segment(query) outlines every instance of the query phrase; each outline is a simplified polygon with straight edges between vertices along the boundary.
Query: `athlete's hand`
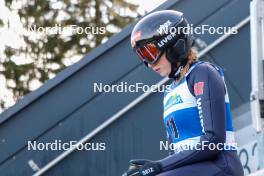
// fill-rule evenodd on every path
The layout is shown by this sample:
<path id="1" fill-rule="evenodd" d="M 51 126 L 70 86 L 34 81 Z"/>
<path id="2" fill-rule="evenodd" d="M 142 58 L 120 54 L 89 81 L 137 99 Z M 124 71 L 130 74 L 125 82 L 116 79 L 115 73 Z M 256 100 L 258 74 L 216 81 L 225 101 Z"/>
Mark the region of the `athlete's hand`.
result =
<path id="1" fill-rule="evenodd" d="M 140 165 L 137 165 L 130 163 L 128 169 L 125 173 L 122 174 L 122 176 L 139 176 L 139 169 Z"/>
<path id="2" fill-rule="evenodd" d="M 134 165 L 136 167 L 132 169 L 127 171 L 126 174 L 128 176 L 154 176 L 160 173 L 161 171 L 161 165 L 157 162 L 149 160 L 142 159 L 138 159 L 136 160 L 132 160 L 130 161 L 130 165 Z"/>

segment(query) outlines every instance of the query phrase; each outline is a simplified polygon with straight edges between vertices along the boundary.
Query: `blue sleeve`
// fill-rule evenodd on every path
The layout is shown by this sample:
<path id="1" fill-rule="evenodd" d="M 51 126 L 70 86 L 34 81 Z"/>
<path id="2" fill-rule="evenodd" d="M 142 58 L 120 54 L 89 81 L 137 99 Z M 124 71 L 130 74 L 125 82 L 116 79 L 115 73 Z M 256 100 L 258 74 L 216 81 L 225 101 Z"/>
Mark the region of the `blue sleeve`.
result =
<path id="1" fill-rule="evenodd" d="M 225 131 L 226 125 L 225 121 L 226 117 L 225 108 L 225 89 L 224 82 L 222 78 L 218 72 L 214 67 L 207 63 L 203 63 L 195 67 L 189 75 L 187 80 L 189 89 L 196 99 L 199 113 L 204 134 L 200 137 L 200 142 L 207 141 L 207 144 L 212 143 L 216 144 L 225 142 L 226 135 Z M 214 158 L 220 151 L 216 149 L 211 151 L 208 147 L 204 147 L 204 150 L 184 150 L 180 152 L 167 157 L 159 161 L 164 171 L 170 170 L 181 166 Z"/>

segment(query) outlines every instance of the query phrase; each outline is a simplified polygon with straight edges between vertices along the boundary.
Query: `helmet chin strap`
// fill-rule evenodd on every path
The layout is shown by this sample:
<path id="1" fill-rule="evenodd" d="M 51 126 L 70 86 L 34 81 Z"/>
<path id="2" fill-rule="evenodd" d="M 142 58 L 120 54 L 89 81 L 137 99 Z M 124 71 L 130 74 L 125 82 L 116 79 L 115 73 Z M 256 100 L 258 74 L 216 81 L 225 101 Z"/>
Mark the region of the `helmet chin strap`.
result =
<path id="1" fill-rule="evenodd" d="M 187 59 L 183 59 L 185 60 L 181 61 L 179 66 L 177 66 L 177 63 L 171 63 L 171 71 L 169 75 L 168 76 L 168 77 L 173 79 L 176 80 L 180 78 L 181 74 L 181 73 L 183 69 L 186 65 L 188 60 Z"/>

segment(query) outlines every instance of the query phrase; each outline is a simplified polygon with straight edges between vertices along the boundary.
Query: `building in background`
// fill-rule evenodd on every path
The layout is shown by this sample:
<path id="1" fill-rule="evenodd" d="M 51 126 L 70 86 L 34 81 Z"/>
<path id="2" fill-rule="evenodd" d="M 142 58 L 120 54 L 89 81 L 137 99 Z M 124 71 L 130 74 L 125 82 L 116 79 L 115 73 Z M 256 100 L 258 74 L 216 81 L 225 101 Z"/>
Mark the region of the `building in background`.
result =
<path id="1" fill-rule="evenodd" d="M 168 152 L 160 150 L 160 141 L 165 141 L 165 131 L 162 123 L 162 93 L 143 94 L 146 96 L 138 98 L 145 92 L 132 93 L 108 92 L 101 93 L 94 91 L 94 83 L 101 83 L 107 85 L 126 83 L 131 84 L 141 83 L 151 85 L 156 84 L 163 79 L 149 70 L 137 59 L 130 47 L 130 33 L 134 24 L 132 24 L 86 55 L 83 59 L 59 73 L 56 77 L 25 97 L 13 107 L 0 114 L 0 172 L 4 175 L 30 175 L 42 172 L 46 175 L 83 175 L 112 176 L 121 175 L 126 168 L 128 161 L 132 158 L 147 158 L 155 160 L 166 156 Z M 239 148 L 239 154 L 246 174 L 255 172 L 258 168 L 256 133 L 251 124 L 250 100 L 251 84 L 251 69 L 249 7 L 250 1 L 226 0 L 211 1 L 207 0 L 196 1 L 192 0 L 180 0 L 176 1 L 167 1 L 155 10 L 172 9 L 183 11 L 189 22 L 196 26 L 206 25 L 216 27 L 220 26 L 237 27 L 238 33 L 233 35 L 209 34 L 195 35 L 201 58 L 224 67 L 226 81 L 229 92 L 233 115 L 233 121 Z M 105 143 L 106 150 L 91 151 L 77 150 L 70 153 L 65 153 L 61 150 L 54 151 L 50 150 L 36 151 L 28 150 L 28 141 L 35 141 L 39 143 L 46 143 L 58 140 L 62 143 L 72 141 L 78 141 L 84 137 L 90 140 L 86 142 Z M 59 156 L 63 158 L 58 162 L 52 160 Z M 109 124 L 109 119 L 115 119 Z M 42 167 L 47 168 L 38 172 Z"/>

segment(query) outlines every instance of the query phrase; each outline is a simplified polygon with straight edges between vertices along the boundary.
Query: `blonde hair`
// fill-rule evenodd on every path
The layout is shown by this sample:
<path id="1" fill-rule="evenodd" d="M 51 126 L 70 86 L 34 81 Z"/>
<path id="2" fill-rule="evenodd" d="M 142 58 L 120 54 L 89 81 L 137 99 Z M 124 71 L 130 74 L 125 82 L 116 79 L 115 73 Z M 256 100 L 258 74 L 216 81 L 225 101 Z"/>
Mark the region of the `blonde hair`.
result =
<path id="1" fill-rule="evenodd" d="M 198 60 L 198 53 L 196 49 L 197 48 L 192 47 L 189 52 L 188 55 L 188 62 L 191 61 L 191 63 Z"/>

